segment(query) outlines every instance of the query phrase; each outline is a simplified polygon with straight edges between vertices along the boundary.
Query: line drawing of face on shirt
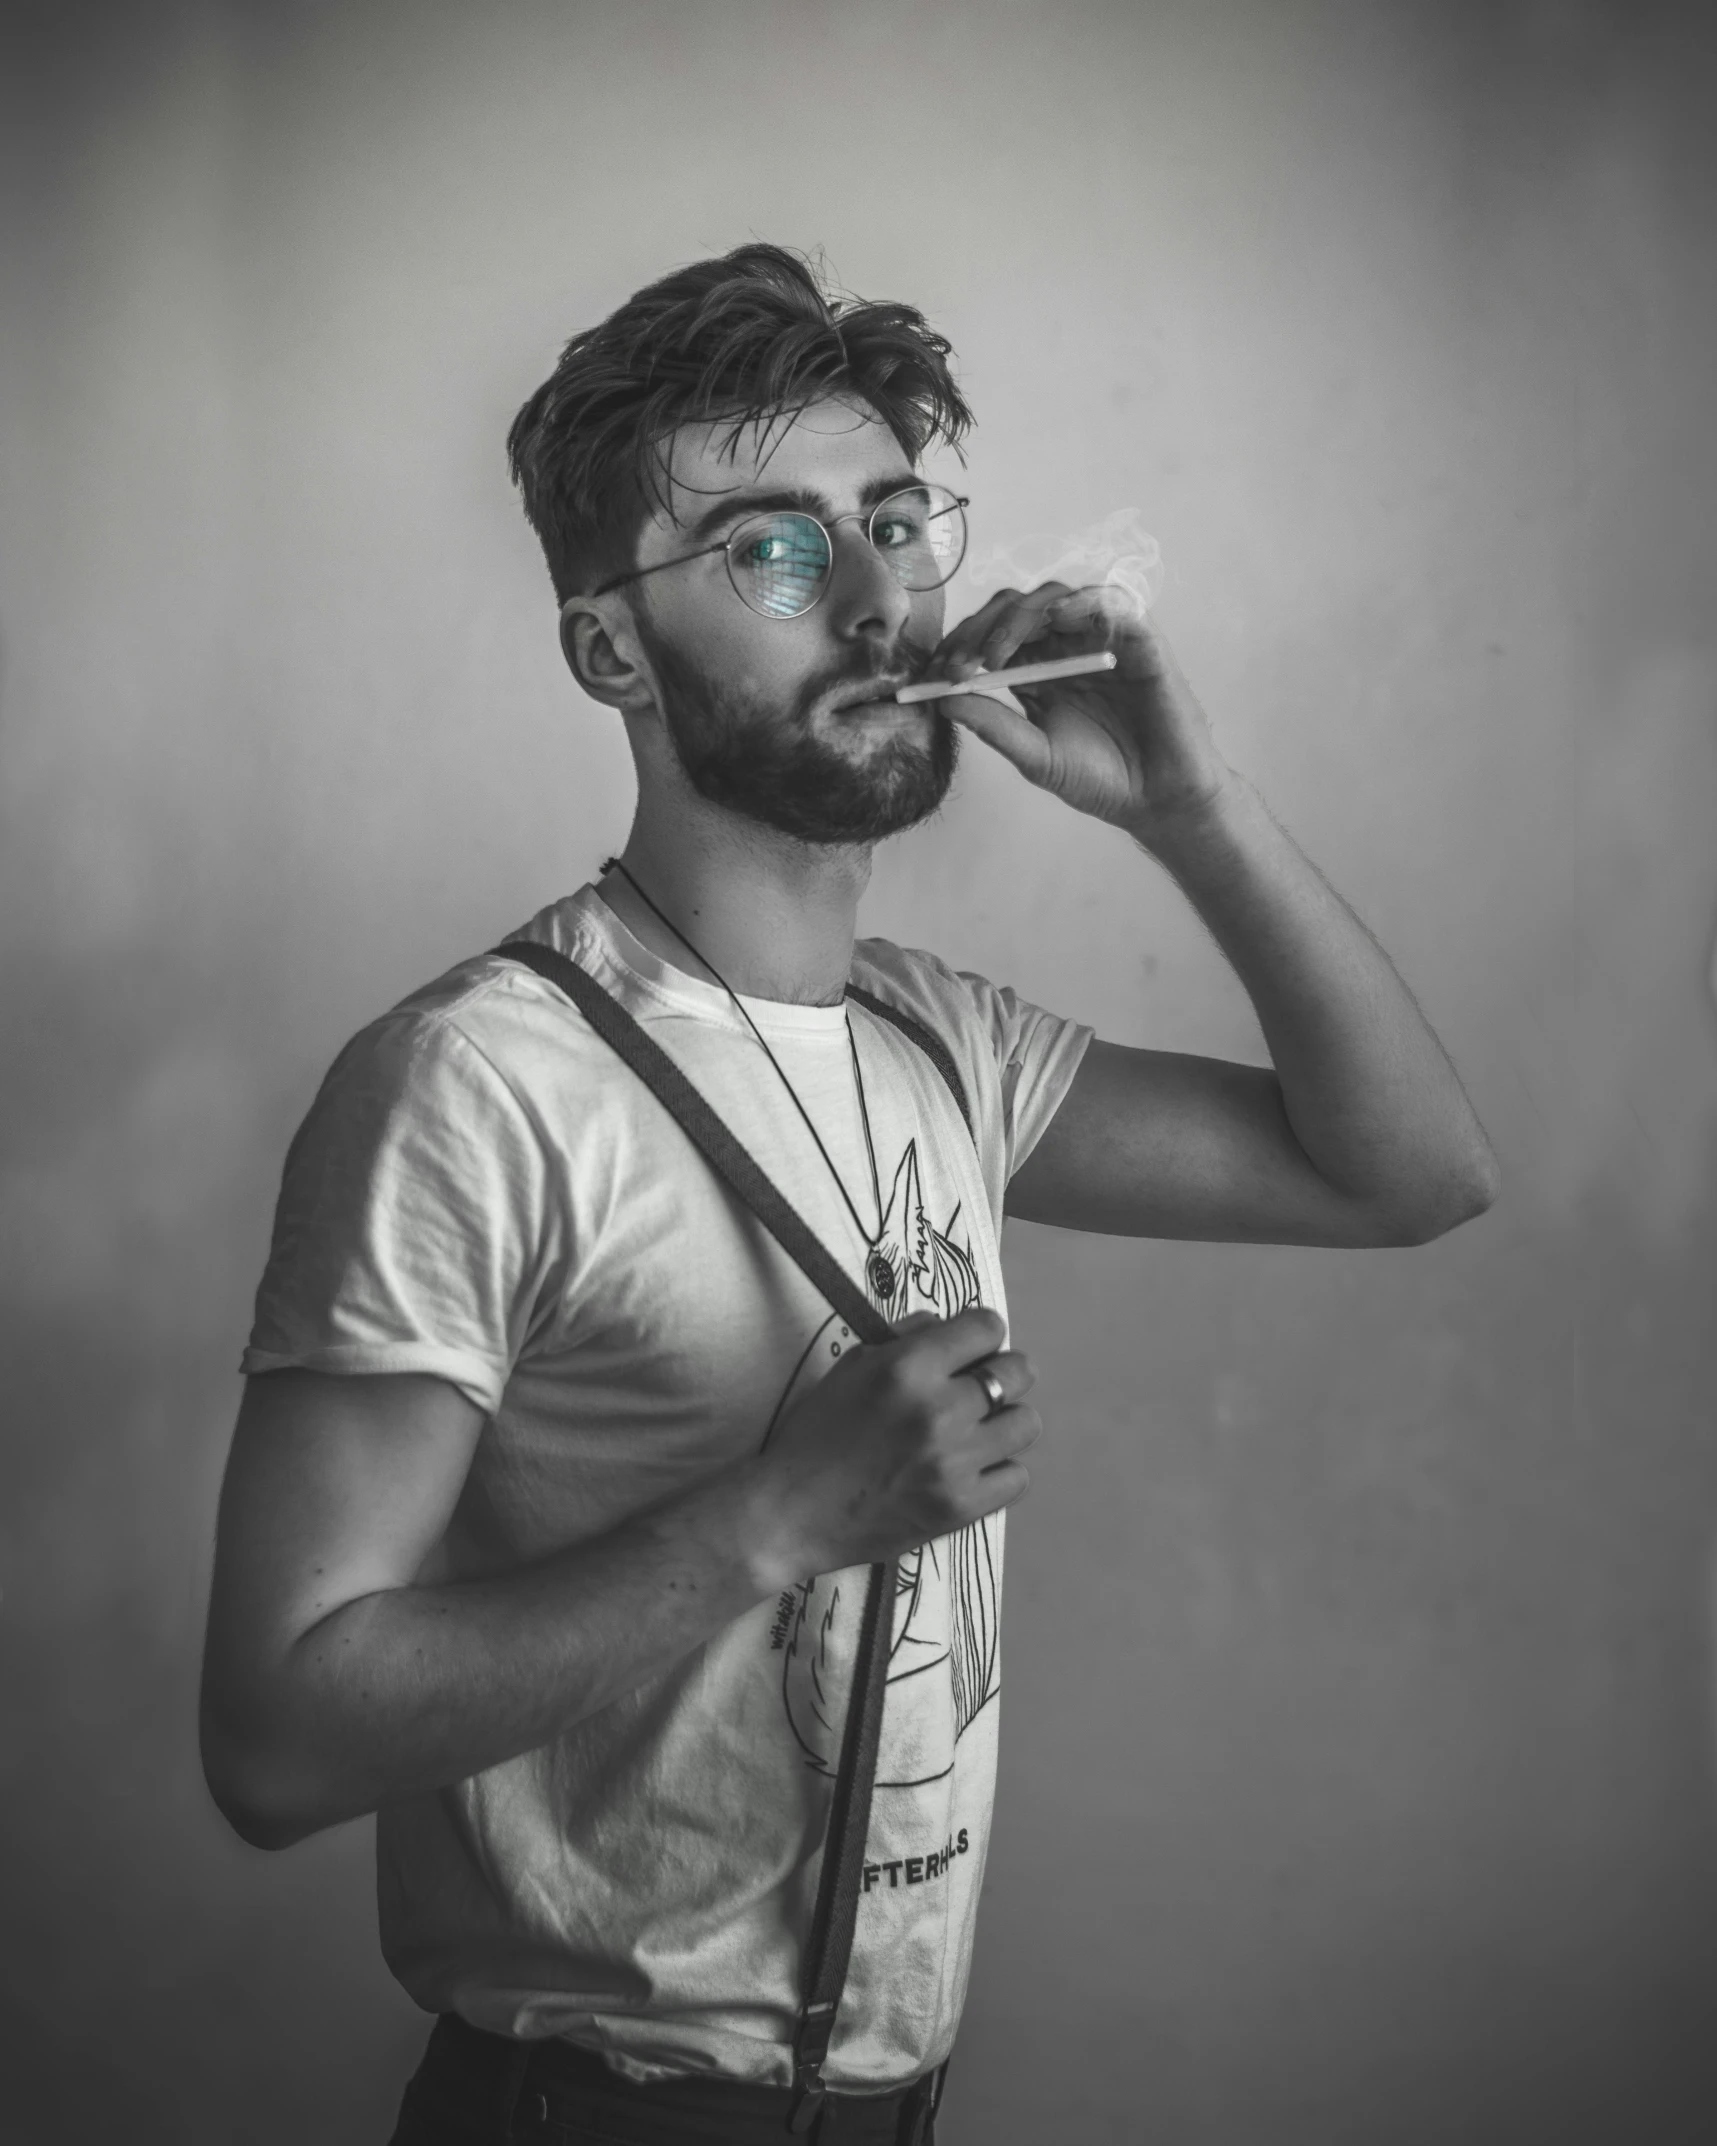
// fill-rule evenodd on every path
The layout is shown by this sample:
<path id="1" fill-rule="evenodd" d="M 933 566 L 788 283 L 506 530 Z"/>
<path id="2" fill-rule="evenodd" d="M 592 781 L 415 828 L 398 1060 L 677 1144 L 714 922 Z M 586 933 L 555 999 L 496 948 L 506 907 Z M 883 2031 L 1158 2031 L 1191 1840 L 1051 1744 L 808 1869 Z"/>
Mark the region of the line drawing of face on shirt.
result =
<path id="1" fill-rule="evenodd" d="M 900 1557 L 877 1789 L 919 1787 L 950 1772 L 959 1738 L 999 1691 L 999 1543 L 993 1515 Z M 832 1778 L 837 1768 L 847 1686 L 865 1592 L 826 1574 L 797 1583 L 775 1623 L 772 1644 L 785 1647 L 781 1684 L 788 1723 L 811 1768 Z M 977 1267 L 956 1205 L 943 1229 L 934 1227 L 924 1201 L 916 1140 L 911 1140 L 896 1170 L 877 1245 L 867 1259 L 864 1280 L 869 1300 L 892 1321 L 923 1310 L 947 1318 L 980 1302 Z M 770 1427 L 830 1358 L 852 1344 L 850 1330 L 834 1315 L 819 1329 L 779 1401 Z"/>

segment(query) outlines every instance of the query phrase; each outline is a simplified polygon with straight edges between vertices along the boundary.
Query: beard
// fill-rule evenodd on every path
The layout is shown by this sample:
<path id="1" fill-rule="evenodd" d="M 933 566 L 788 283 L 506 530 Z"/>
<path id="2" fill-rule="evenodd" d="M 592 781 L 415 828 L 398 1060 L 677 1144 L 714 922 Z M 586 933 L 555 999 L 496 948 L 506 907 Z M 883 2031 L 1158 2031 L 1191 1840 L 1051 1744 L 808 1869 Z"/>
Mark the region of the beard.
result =
<path id="1" fill-rule="evenodd" d="M 693 788 L 710 802 L 810 844 L 869 844 L 914 827 L 938 809 L 950 788 L 958 756 L 958 730 L 950 718 L 930 706 L 928 738 L 894 734 L 875 745 L 862 761 L 851 758 L 812 731 L 811 712 L 818 696 L 838 685 L 856 685 L 885 673 L 877 666 L 850 666 L 807 682 L 784 715 L 757 710 L 661 641 L 642 618 L 636 621 L 661 686 L 661 711 L 681 766 Z"/>

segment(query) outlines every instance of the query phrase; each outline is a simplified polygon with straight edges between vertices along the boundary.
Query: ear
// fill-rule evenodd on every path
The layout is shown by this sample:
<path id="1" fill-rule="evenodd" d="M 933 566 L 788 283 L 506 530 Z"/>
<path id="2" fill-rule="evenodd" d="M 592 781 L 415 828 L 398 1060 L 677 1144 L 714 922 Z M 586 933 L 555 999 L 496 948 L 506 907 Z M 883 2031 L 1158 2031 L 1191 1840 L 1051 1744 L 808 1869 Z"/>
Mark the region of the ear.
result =
<path id="1" fill-rule="evenodd" d="M 656 684 L 626 607 L 593 597 L 576 595 L 567 599 L 561 610 L 560 637 L 564 659 L 580 687 L 593 698 L 630 714 L 656 707 Z"/>

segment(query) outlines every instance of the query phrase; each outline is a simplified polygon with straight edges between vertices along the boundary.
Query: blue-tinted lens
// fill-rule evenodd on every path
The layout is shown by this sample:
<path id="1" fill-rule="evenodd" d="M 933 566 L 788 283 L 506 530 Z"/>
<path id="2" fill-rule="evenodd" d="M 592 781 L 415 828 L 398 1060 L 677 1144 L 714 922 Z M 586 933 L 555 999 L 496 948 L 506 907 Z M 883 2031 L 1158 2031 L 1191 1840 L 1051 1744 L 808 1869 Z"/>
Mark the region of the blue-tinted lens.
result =
<path id="1" fill-rule="evenodd" d="M 870 540 L 905 588 L 921 591 L 939 586 L 954 573 L 963 555 L 966 539 L 965 517 L 956 496 L 939 486 L 925 485 L 902 490 L 882 502 L 870 515 Z"/>
<path id="2" fill-rule="evenodd" d="M 784 513 L 759 518 L 736 531 L 728 546 L 729 569 L 737 591 L 751 608 L 770 617 L 790 617 L 809 609 L 824 590 L 830 567 L 829 543 L 820 524 L 806 515 Z"/>

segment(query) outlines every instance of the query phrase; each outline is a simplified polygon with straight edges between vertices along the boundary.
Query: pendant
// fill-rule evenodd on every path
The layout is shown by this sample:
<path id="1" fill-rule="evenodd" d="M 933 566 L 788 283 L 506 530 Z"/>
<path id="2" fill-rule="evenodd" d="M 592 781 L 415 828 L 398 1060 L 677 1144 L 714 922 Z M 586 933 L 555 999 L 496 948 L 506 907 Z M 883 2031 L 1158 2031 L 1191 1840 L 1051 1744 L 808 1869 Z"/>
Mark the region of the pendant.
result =
<path id="1" fill-rule="evenodd" d="M 873 1248 L 867 1262 L 867 1278 L 874 1294 L 886 1305 L 894 1296 L 897 1284 L 893 1265 L 882 1251 Z"/>

